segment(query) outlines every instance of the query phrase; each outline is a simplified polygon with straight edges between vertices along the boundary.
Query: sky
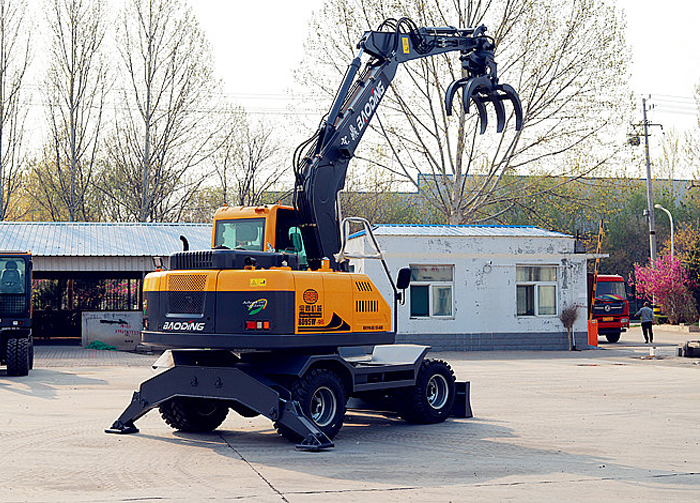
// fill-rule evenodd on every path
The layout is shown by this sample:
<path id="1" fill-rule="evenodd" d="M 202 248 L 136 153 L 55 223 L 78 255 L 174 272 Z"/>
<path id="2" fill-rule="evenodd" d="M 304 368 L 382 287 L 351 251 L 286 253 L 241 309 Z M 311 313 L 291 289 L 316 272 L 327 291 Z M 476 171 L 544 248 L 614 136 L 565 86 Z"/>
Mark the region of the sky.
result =
<path id="1" fill-rule="evenodd" d="M 293 72 L 303 57 L 303 44 L 312 12 L 322 6 L 324 0 L 269 0 L 253 2 L 238 0 L 196 0 L 191 3 L 212 46 L 218 74 L 223 80 L 226 93 L 252 113 L 272 116 L 283 111 L 294 99 L 289 92 L 304 93 L 294 82 Z M 700 2 L 693 0 L 616 0 L 618 7 L 624 9 L 627 21 L 627 41 L 631 48 L 633 61 L 630 84 L 639 105 L 638 118 L 641 122 L 641 98 L 651 96 L 649 118 L 654 123 L 662 124 L 665 132 L 675 128 L 681 132 L 697 125 L 696 107 L 692 98 L 694 87 L 700 84 L 700 31 L 697 26 L 700 19 Z"/>

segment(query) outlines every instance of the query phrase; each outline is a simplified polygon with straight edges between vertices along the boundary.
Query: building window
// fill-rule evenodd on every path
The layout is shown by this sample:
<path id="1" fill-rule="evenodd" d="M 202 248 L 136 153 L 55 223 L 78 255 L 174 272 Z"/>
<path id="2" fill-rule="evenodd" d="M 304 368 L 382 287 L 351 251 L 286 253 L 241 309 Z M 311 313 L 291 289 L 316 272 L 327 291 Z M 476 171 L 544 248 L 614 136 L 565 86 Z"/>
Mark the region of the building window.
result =
<path id="1" fill-rule="evenodd" d="M 516 266 L 516 282 L 517 316 L 555 316 L 557 312 L 557 266 Z"/>
<path id="2" fill-rule="evenodd" d="M 453 305 L 454 271 L 454 265 L 421 265 L 410 265 L 411 273 L 410 298 L 410 315 L 414 318 L 448 318 L 453 316 L 454 309 Z"/>

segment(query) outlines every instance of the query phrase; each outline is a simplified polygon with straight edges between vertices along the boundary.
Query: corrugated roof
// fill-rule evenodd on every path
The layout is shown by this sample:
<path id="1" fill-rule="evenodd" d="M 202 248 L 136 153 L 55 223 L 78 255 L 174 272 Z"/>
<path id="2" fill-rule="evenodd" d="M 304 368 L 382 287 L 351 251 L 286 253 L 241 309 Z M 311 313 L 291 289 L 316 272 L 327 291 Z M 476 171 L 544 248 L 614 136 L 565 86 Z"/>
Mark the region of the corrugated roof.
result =
<path id="1" fill-rule="evenodd" d="M 166 256 L 182 249 L 182 243 L 178 237 L 183 234 L 190 242 L 190 249 L 209 249 L 211 241 L 211 224 L 168 223 L 87 223 L 57 222 L 0 222 L 0 250 L 29 251 L 36 256 Z"/>
<path id="2" fill-rule="evenodd" d="M 373 233 L 377 236 L 400 236 L 423 237 L 447 237 L 451 236 L 468 237 L 538 237 L 561 238 L 572 238 L 573 236 L 532 226 L 486 225 L 415 225 L 393 224 L 380 224 L 373 227 Z M 364 230 L 349 236 L 352 238 L 364 235 Z"/>

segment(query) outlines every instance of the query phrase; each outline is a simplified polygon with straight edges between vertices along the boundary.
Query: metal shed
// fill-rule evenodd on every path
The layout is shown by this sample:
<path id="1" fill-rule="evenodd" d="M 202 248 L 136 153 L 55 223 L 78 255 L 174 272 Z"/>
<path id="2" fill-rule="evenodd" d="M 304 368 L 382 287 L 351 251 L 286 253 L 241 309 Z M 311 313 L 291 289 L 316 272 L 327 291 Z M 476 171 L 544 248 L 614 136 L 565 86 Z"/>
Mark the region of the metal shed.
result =
<path id="1" fill-rule="evenodd" d="M 89 311 L 107 312 L 122 311 L 141 311 L 142 282 L 144 275 L 155 269 L 154 257 L 166 257 L 184 247 L 180 236 L 186 237 L 191 249 L 209 249 L 211 240 L 211 225 L 184 223 L 95 223 L 55 222 L 0 222 L 0 250 L 30 251 L 33 259 L 34 314 L 33 318 L 35 338 L 49 338 L 59 334 L 63 337 L 80 337 L 83 313 Z"/>

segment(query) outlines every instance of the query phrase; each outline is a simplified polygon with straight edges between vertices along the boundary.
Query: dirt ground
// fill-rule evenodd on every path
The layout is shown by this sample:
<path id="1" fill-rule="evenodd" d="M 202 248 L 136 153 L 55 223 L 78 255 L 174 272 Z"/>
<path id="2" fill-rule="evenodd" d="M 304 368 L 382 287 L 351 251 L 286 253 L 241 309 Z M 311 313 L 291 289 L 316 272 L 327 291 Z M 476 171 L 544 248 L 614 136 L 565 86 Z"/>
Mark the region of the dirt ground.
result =
<path id="1" fill-rule="evenodd" d="M 599 349 L 576 352 L 512 352 L 444 353 L 436 355 L 450 362 L 459 378 L 471 381 L 473 417 L 430 426 L 410 425 L 393 416 L 350 410 L 331 451 L 315 453 L 297 451 L 291 444 L 277 435 L 267 418 L 246 419 L 231 412 L 220 429 L 210 434 L 185 434 L 172 431 L 154 410 L 138 421 L 139 434 L 117 436 L 103 433 L 126 406 L 139 383 L 153 374 L 150 365 L 156 356 L 62 347 L 37 347 L 36 367 L 28 377 L 8 377 L 0 369 L 0 502 L 246 501 L 285 502 L 386 501 L 390 502 L 531 501 L 697 501 L 700 488 L 700 361 L 676 356 L 679 343 L 700 336 L 657 327 L 655 358 L 635 327 L 616 344 L 601 343 Z"/>

